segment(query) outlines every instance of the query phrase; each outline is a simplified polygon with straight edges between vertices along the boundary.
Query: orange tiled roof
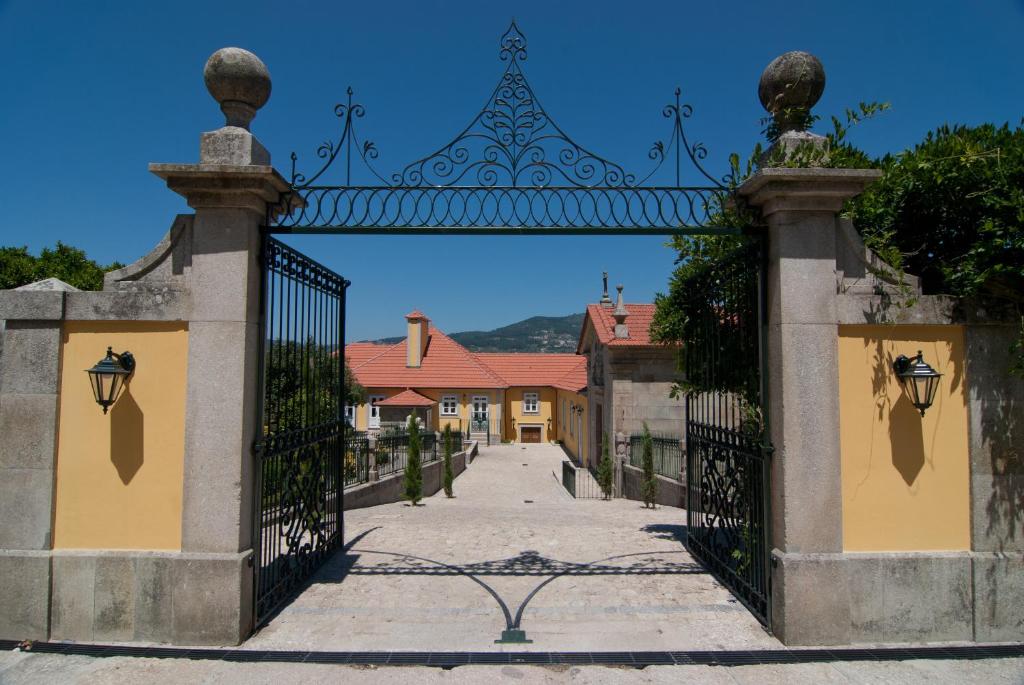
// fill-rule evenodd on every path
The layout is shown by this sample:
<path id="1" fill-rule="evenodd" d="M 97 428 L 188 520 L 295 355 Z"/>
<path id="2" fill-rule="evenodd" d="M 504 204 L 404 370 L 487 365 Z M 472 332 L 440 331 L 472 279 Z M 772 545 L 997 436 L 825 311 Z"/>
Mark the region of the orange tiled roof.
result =
<path id="1" fill-rule="evenodd" d="M 428 319 L 423 313 L 418 310 L 414 310 L 405 316 L 406 319 Z"/>
<path id="2" fill-rule="evenodd" d="M 345 360 L 351 369 L 363 363 L 376 356 L 388 348 L 390 346 L 369 342 L 359 342 L 355 343 L 351 343 L 345 346 Z"/>
<path id="3" fill-rule="evenodd" d="M 376 402 L 376 406 L 414 407 L 419 406 L 433 406 L 437 402 L 410 389 L 406 389 L 405 391 L 384 400 Z"/>
<path id="4" fill-rule="evenodd" d="M 556 388 L 577 393 L 585 391 L 587 386 L 587 358 L 584 356 L 576 355 L 578 362 L 566 375 L 556 381 L 553 385 Z"/>
<path id="5" fill-rule="evenodd" d="M 636 347 L 659 346 L 662 344 L 651 341 L 649 329 L 654 316 L 655 304 L 625 304 L 628 314 L 625 320 L 629 334 L 629 338 L 615 338 L 614 333 L 615 320 L 612 315 L 615 307 L 607 307 L 596 304 L 588 304 L 583 326 L 585 332 L 588 319 L 592 322 L 599 341 L 603 344 L 615 347 Z M 581 333 L 580 344 L 583 338 Z M 581 351 L 578 346 L 577 352 Z"/>
<path id="6" fill-rule="evenodd" d="M 586 358 L 575 354 L 557 353 L 475 353 L 475 357 L 487 366 L 510 386 L 554 386 L 563 379 L 567 379 L 568 386 L 573 384 L 581 363 L 583 369 L 582 376 L 583 382 L 581 387 L 586 385 Z"/>
<path id="7" fill-rule="evenodd" d="M 495 374 L 468 351 L 435 327 L 430 326 L 428 346 L 420 367 L 410 368 L 406 366 L 407 340 L 389 346 L 376 346 L 380 352 L 358 364 L 349 364 L 359 383 L 365 387 L 375 388 L 388 387 L 417 388 L 502 388 L 507 386 L 503 379 Z M 346 354 L 353 345 L 363 345 L 355 343 L 346 347 Z"/>

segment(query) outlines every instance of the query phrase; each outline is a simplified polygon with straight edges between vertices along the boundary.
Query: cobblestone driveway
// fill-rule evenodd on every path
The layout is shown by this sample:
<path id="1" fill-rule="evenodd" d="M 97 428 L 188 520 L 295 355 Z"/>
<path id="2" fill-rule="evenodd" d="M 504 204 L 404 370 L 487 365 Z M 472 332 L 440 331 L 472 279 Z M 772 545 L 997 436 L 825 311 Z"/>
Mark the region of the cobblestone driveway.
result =
<path id="1" fill-rule="evenodd" d="M 634 500 L 573 500 L 556 479 L 564 453 L 551 445 L 486 447 L 465 473 L 456 480 L 453 500 L 440 493 L 414 508 L 400 502 L 346 513 L 346 553 L 337 555 L 316 577 L 314 583 L 246 644 L 245 648 L 351 650 L 445 650 L 534 649 L 543 651 L 725 649 L 779 647 L 738 601 L 689 557 L 680 540 L 685 519 L 684 510 L 662 507 L 650 511 Z M 505 629 L 517 622 L 532 644 L 494 644 Z"/>

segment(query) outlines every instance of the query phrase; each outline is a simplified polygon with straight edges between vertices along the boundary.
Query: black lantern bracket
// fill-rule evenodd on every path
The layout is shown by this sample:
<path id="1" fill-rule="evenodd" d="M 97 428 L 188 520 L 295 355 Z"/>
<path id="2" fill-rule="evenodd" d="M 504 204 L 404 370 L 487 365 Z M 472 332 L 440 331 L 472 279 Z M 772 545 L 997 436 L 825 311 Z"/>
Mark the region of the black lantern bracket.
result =
<path id="1" fill-rule="evenodd" d="M 89 375 L 95 401 L 103 408 L 104 415 L 108 412 L 109 407 L 116 401 L 125 383 L 135 370 L 136 362 L 131 352 L 114 353 L 113 348 L 108 346 L 106 356 L 85 372 Z"/>
<path id="2" fill-rule="evenodd" d="M 938 387 L 938 382 L 942 375 L 936 371 L 923 360 L 923 353 L 919 350 L 916 356 L 910 357 L 901 354 L 893 361 L 893 368 L 901 383 L 910 395 L 911 402 L 920 412 L 923 418 L 927 409 L 932 406 Z"/>

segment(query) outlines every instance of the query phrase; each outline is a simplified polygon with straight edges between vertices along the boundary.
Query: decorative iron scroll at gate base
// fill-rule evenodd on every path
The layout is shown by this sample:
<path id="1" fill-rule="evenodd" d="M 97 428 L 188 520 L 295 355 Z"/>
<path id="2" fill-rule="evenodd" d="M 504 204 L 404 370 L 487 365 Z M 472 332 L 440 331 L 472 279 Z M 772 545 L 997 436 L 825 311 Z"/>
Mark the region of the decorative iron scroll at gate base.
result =
<path id="1" fill-rule="evenodd" d="M 733 177 L 715 178 L 700 165 L 708 153 L 704 145 L 687 139 L 682 122 L 692 115 L 692 106 L 680 102 L 680 90 L 662 112 L 672 122 L 668 138 L 654 142 L 647 154 L 654 167 L 642 178 L 576 143 L 553 120 L 537 99 L 522 69 L 527 57 L 525 38 L 514 22 L 500 40 L 499 57 L 507 66 L 484 107 L 455 139 L 431 154 L 389 175 L 380 174 L 372 163 L 380 156 L 376 144 L 358 137 L 354 121 L 366 115 L 364 106 L 353 101 L 350 87 L 345 101 L 334 108 L 342 126 L 339 138 L 322 143 L 315 154 L 324 162 L 318 170 L 304 174 L 297 169 L 297 156 L 292 153 L 291 193 L 272 209 L 268 222 L 272 232 L 347 233 L 592 233 L 676 234 L 696 231 L 738 233 L 734 227 L 720 224 L 722 207 L 733 200 Z M 353 161 L 359 174 L 369 183 L 353 182 Z M 684 173 L 690 173 L 698 184 L 684 185 Z M 341 181 L 328 182 L 335 170 Z"/>
<path id="2" fill-rule="evenodd" d="M 345 425 L 343 416 L 344 320 L 345 293 L 347 280 L 270 237 L 264 243 L 263 329 L 261 434 L 255 446 L 257 477 L 255 512 L 256 547 L 255 610 L 257 626 L 263 622 L 343 543 L 342 460 Z"/>
<path id="3" fill-rule="evenodd" d="M 762 404 L 762 319 L 763 313 L 762 254 L 760 241 L 753 241 L 687 283 L 687 339 L 683 342 L 688 391 L 686 398 L 686 430 L 688 546 L 693 556 L 705 564 L 762 622 L 769 623 L 770 591 L 768 492 L 770 484 L 770 449 L 766 443 L 766 424 Z"/>

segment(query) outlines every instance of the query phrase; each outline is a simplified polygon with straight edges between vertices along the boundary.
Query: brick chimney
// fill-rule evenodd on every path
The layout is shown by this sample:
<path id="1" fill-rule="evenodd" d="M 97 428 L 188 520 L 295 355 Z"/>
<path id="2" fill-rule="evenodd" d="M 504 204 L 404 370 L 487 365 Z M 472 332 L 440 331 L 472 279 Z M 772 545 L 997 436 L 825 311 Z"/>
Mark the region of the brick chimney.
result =
<path id="1" fill-rule="evenodd" d="M 405 316 L 407 323 L 407 367 L 414 368 L 420 367 L 424 358 L 429 340 L 429 319 L 417 309 Z"/>
<path id="2" fill-rule="evenodd" d="M 615 321 L 614 337 L 618 339 L 625 339 L 629 337 L 628 328 L 625 322 L 628 315 L 628 311 L 624 303 L 622 292 L 624 286 L 620 284 L 617 287 L 618 294 L 615 309 L 613 312 L 613 317 Z"/>

